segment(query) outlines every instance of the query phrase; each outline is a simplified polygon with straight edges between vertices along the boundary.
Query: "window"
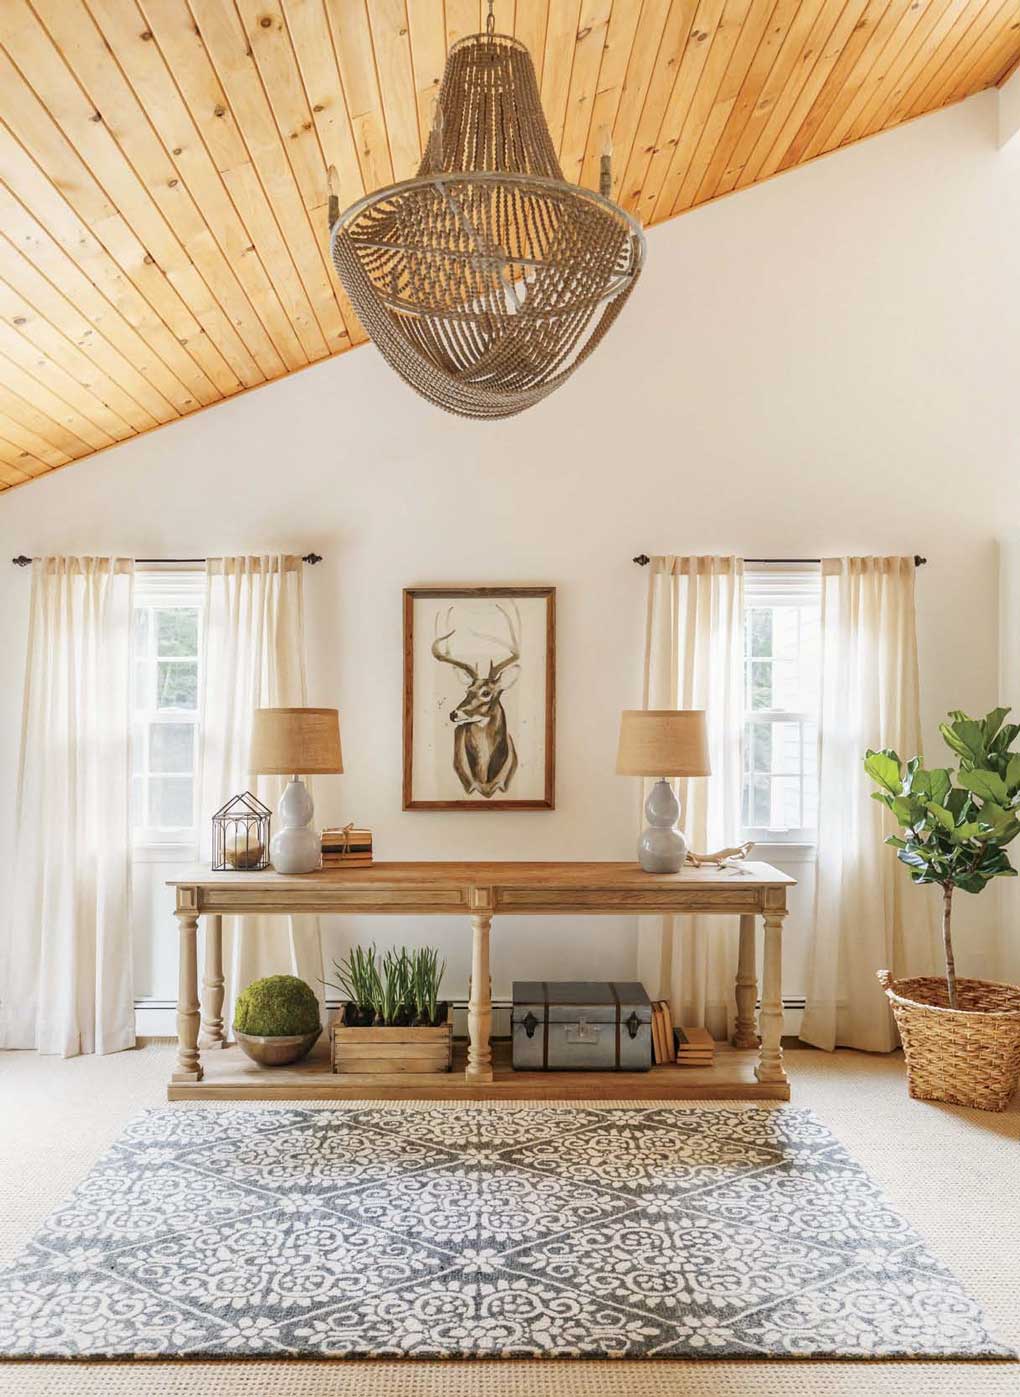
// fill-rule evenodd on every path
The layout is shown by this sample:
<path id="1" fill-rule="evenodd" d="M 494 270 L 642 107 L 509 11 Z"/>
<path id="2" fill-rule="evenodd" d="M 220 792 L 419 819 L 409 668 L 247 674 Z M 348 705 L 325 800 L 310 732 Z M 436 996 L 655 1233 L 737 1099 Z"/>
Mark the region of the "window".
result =
<path id="1" fill-rule="evenodd" d="M 820 575 L 817 566 L 767 565 L 749 567 L 745 576 L 745 712 L 743 754 L 743 821 L 747 837 L 763 842 L 814 843 L 817 820 L 817 720 L 820 654 Z"/>
<path id="2" fill-rule="evenodd" d="M 201 633 L 204 575 L 200 573 L 163 570 L 136 573 L 133 636 L 132 820 L 136 846 L 197 843 L 196 770 L 198 757 Z"/>

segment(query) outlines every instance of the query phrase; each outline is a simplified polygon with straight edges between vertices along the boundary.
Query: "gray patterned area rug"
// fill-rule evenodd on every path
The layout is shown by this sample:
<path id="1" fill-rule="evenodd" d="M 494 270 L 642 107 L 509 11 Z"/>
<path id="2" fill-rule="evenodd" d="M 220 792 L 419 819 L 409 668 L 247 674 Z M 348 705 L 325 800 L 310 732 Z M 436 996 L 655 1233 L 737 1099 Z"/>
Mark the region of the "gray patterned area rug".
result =
<path id="1" fill-rule="evenodd" d="M 452 1105 L 422 1104 L 279 1109 L 158 1108 L 139 1116 L 0 1280 L 0 1356 L 29 1358 L 194 1357 L 776 1357 L 1014 1357 L 988 1335 L 979 1309 L 828 1131 L 807 1110 L 763 1107 Z"/>

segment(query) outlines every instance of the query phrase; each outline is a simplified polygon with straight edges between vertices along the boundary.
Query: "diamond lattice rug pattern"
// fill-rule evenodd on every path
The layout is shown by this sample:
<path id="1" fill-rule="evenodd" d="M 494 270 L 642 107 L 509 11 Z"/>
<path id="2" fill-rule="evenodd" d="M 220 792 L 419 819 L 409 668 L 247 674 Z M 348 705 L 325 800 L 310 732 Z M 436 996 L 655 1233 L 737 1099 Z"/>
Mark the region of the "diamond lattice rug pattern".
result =
<path id="1" fill-rule="evenodd" d="M 0 1357 L 660 1357 L 1013 1357 L 989 1337 L 977 1304 L 884 1200 L 877 1187 L 808 1110 L 755 1106 L 507 1106 L 404 1104 L 318 1108 L 157 1108 L 139 1116 L 0 1279 Z"/>

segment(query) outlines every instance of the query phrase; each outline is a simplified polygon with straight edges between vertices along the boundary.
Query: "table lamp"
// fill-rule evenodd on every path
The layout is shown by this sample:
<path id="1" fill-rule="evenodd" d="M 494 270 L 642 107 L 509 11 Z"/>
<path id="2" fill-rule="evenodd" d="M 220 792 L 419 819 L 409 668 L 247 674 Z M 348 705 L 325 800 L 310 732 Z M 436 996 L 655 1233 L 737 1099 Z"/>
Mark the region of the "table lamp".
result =
<path id="1" fill-rule="evenodd" d="M 250 768 L 253 773 L 289 775 L 290 779 L 280 800 L 278 811 L 281 827 L 273 836 L 270 845 L 270 859 L 276 871 L 285 874 L 305 873 L 317 869 L 321 862 L 320 836 L 310 827 L 315 812 L 311 796 L 300 775 L 337 774 L 343 771 L 338 711 L 331 708 L 260 708 L 255 711 L 251 737 Z"/>
<path id="2" fill-rule="evenodd" d="M 650 873 L 676 873 L 682 869 L 687 855 L 687 842 L 677 823 L 681 814 L 680 804 L 667 777 L 705 777 L 711 774 L 705 714 L 702 710 L 627 710 L 622 713 L 616 770 L 618 774 L 659 777 L 645 802 L 645 813 L 648 824 L 639 841 L 638 856 L 641 868 Z"/>

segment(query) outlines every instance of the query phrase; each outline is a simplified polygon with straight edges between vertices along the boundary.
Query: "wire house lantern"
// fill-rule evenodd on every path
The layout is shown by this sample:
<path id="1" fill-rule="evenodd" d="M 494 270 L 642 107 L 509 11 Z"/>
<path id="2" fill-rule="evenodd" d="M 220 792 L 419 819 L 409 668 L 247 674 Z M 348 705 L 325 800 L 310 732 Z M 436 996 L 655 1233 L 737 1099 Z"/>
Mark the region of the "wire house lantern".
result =
<path id="1" fill-rule="evenodd" d="M 433 126 L 417 176 L 366 195 L 340 215 L 337 195 L 331 190 L 329 209 L 332 256 L 338 275 L 366 330 L 392 368 L 422 396 L 445 410 L 471 418 L 499 419 L 519 413 L 553 392 L 593 351 L 613 323 L 635 285 L 644 260 L 645 242 L 640 224 L 610 199 L 610 155 L 602 154 L 599 194 L 565 181 L 542 110 L 535 71 L 528 50 L 513 37 L 495 34 L 491 3 L 486 33 L 464 38 L 449 50 Z"/>
<path id="2" fill-rule="evenodd" d="M 268 868 L 269 860 L 271 810 L 249 791 L 228 800 L 212 817 L 212 857 L 211 866 L 213 871 L 251 871 Z"/>

